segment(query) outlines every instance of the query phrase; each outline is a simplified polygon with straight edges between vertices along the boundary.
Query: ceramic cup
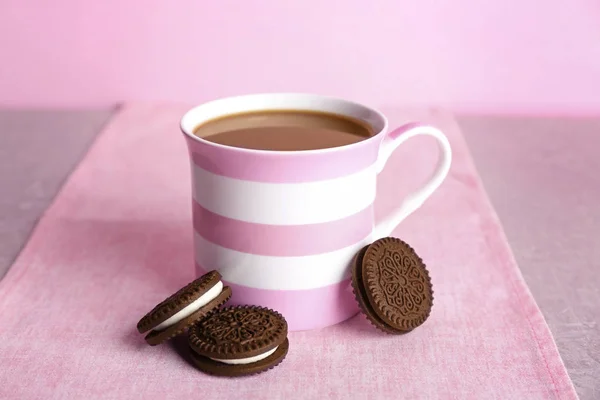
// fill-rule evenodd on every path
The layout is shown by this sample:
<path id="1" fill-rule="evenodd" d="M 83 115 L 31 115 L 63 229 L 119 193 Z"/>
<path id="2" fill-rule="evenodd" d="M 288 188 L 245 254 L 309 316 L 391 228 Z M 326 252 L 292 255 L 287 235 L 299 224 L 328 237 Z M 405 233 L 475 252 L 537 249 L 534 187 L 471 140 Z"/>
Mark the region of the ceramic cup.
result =
<path id="1" fill-rule="evenodd" d="M 359 312 L 350 283 L 350 264 L 355 254 L 365 245 L 379 238 L 388 236 L 403 219 L 418 208 L 440 185 L 448 173 L 451 162 L 451 148 L 445 135 L 434 127 L 413 123 L 388 131 L 388 121 L 382 113 L 372 108 L 346 100 L 307 94 L 258 94 L 221 99 L 195 107 L 183 116 L 180 124 L 188 145 L 192 174 L 194 240 L 197 275 L 216 268 L 233 291 L 231 304 L 253 304 L 271 308 L 282 313 L 288 322 L 290 330 L 305 330 L 333 325 L 349 318 Z M 316 150 L 294 151 L 253 150 L 216 144 L 194 136 L 194 129 L 204 122 L 227 115 L 262 110 L 310 110 L 344 115 L 367 122 L 377 134 L 367 139 L 350 145 Z M 440 150 L 438 163 L 429 182 L 399 202 L 397 208 L 380 223 L 374 224 L 374 202 L 376 194 L 376 179 L 394 150 L 408 139 L 418 135 L 428 135 L 436 139 Z"/>

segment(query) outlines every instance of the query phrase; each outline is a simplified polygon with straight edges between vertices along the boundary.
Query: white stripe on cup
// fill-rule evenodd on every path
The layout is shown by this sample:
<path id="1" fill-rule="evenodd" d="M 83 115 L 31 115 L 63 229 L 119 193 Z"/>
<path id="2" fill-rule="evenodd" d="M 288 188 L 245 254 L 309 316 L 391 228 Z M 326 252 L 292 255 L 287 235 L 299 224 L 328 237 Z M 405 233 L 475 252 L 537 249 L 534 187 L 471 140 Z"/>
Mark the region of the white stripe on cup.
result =
<path id="1" fill-rule="evenodd" d="M 247 181 L 216 175 L 193 164 L 194 199 L 204 208 L 216 214 L 233 219 L 255 223 L 277 225 L 294 225 L 311 224 L 338 220 L 360 212 L 373 203 L 376 193 L 376 173 L 373 166 L 351 175 L 335 179 L 304 183 L 270 183 Z"/>
<path id="2" fill-rule="evenodd" d="M 302 290 L 318 288 L 338 283 L 350 276 L 350 265 L 354 257 L 359 250 L 371 241 L 371 235 L 353 245 L 331 252 L 316 255 L 293 257 L 266 256 L 243 253 L 216 245 L 195 234 L 195 261 L 206 270 L 218 270 L 224 281 L 259 289 L 282 290 Z"/>

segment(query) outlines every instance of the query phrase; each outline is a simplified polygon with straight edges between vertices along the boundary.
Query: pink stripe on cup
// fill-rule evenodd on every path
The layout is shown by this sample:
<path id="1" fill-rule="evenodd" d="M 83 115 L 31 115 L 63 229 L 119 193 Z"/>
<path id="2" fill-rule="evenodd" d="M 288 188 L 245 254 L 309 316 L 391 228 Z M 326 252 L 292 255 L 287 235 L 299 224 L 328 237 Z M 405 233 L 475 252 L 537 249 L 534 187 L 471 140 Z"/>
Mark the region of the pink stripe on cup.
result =
<path id="1" fill-rule="evenodd" d="M 279 312 L 287 319 L 289 331 L 296 331 L 316 329 L 339 323 L 357 314 L 359 310 L 351 287 L 350 278 L 339 283 L 315 289 L 305 290 L 273 290 L 257 289 L 228 282 L 224 276 L 223 282 L 232 288 L 232 297 L 228 305 L 257 305 L 270 308 Z M 196 264 L 198 277 L 207 272 L 200 266 Z"/>
<path id="2" fill-rule="evenodd" d="M 214 213 L 204 208 L 197 202 L 193 200 L 193 221 L 196 232 L 206 240 L 222 247 L 246 253 L 270 256 L 304 256 L 325 253 L 341 249 L 358 243 L 371 233 L 373 221 L 373 208 L 372 204 L 354 215 L 338 220 L 323 223 L 300 225 L 273 225 L 245 222 L 225 217 Z"/>
<path id="3" fill-rule="evenodd" d="M 259 182 L 284 183 L 292 183 L 311 182 L 342 177 L 358 172 L 372 165 L 377 161 L 380 139 L 376 137 L 349 146 L 343 151 L 335 151 L 331 148 L 321 152 L 274 152 L 245 150 L 222 146 L 217 146 L 186 137 L 193 163 L 204 170 L 226 177 Z"/>

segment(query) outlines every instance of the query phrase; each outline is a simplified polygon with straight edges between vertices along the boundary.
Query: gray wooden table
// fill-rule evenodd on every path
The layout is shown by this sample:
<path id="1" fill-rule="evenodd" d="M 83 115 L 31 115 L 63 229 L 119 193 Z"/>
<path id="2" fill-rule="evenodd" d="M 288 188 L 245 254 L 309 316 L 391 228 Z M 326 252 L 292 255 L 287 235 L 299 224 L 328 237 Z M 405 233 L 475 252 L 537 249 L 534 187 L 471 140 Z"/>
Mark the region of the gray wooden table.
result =
<path id="1" fill-rule="evenodd" d="M 597 323 L 600 316 L 600 246 L 596 245 L 600 237 L 600 159 L 597 154 L 600 143 L 600 119 L 558 119 L 458 116 L 457 120 L 464 133 L 483 182 L 503 224 L 510 244 L 524 276 L 553 333 L 561 354 L 578 393 L 582 399 L 600 398 L 600 328 Z M 27 240 L 36 222 L 55 196 L 68 175 L 81 159 L 97 134 L 112 114 L 112 110 L 76 111 L 5 111 L 0 111 L 0 238 L 0 277 L 4 275 Z"/>

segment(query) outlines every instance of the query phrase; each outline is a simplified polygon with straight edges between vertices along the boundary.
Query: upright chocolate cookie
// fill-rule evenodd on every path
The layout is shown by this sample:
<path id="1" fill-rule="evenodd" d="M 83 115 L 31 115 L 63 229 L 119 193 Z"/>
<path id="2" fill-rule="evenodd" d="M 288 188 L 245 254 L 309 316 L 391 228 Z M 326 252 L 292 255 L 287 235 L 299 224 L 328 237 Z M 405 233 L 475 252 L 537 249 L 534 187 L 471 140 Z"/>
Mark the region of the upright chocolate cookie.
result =
<path id="1" fill-rule="evenodd" d="M 189 344 L 195 365 L 201 370 L 211 375 L 228 376 L 232 377 L 259 373 L 278 365 L 286 356 L 289 346 L 287 338 L 287 323 L 282 315 L 272 310 L 256 306 L 233 306 L 219 310 L 189 329 Z"/>
<path id="2" fill-rule="evenodd" d="M 184 332 L 189 326 L 223 304 L 231 297 L 231 288 L 223 285 L 220 274 L 216 271 L 211 271 L 187 285 L 156 306 L 138 322 L 137 328 L 140 333 L 149 332 L 144 339 L 151 345 L 156 345 Z"/>
<path id="3" fill-rule="evenodd" d="M 422 260 L 409 245 L 397 238 L 383 238 L 362 249 L 357 255 L 354 262 L 352 274 L 352 283 L 358 303 L 369 320 L 378 328 L 388 333 L 400 333 L 407 332 L 421 325 L 429 316 L 433 303 L 433 292 L 430 278 L 427 270 Z"/>

